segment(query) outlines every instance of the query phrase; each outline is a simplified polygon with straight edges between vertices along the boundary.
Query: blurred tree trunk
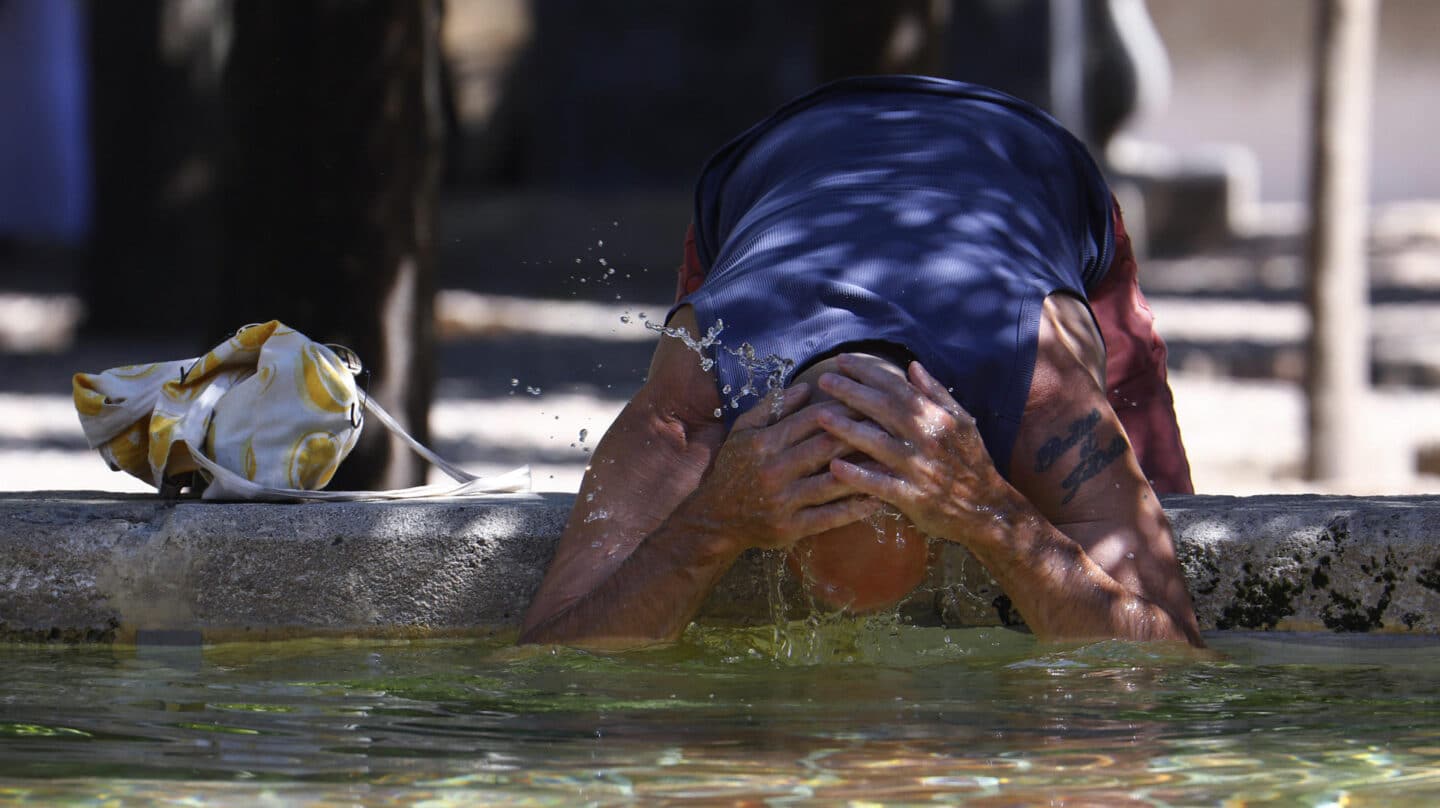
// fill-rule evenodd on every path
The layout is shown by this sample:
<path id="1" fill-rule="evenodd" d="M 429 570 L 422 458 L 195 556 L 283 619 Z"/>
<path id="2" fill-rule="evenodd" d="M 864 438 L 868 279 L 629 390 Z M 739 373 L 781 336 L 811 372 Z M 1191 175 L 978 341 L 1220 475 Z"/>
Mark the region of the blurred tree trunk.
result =
<path id="1" fill-rule="evenodd" d="M 1307 397 L 1309 438 L 1306 474 L 1312 481 L 1355 476 L 1365 468 L 1363 430 L 1369 375 L 1368 284 L 1366 258 L 1370 109 L 1377 10 L 1376 0 L 1321 0 L 1319 6 L 1313 90 L 1308 291 L 1311 331 L 1308 349 Z"/>
<path id="2" fill-rule="evenodd" d="M 93 227 L 82 284 L 87 311 L 86 330 L 103 334 L 146 334 L 198 338 L 213 304 L 216 251 L 215 166 L 214 143 L 219 127 L 216 93 L 220 67 L 218 3 L 175 0 L 93 0 L 85 7 L 89 20 L 90 132 L 94 177 Z M 197 345 L 176 346 L 177 355 L 200 349 Z"/>
<path id="3" fill-rule="evenodd" d="M 818 76 L 821 82 L 857 75 L 906 73 L 939 76 L 944 75 L 944 44 L 950 9 L 950 0 L 891 0 L 884 2 L 869 0 L 826 0 L 820 7 L 817 35 Z"/>
<path id="4" fill-rule="evenodd" d="M 428 441 L 427 419 L 434 377 L 433 300 L 433 225 L 442 146 L 437 5 L 429 0 L 296 0 L 292 2 L 242 2 L 235 3 L 232 49 L 222 87 L 227 122 L 223 153 L 225 247 L 220 280 L 221 298 L 213 319 L 217 334 L 250 322 L 279 319 L 317 340 L 342 343 L 358 352 L 369 373 L 365 388 L 421 441 Z M 337 489 L 405 486 L 423 481 L 423 463 L 372 419 L 359 444 L 329 487 Z"/>

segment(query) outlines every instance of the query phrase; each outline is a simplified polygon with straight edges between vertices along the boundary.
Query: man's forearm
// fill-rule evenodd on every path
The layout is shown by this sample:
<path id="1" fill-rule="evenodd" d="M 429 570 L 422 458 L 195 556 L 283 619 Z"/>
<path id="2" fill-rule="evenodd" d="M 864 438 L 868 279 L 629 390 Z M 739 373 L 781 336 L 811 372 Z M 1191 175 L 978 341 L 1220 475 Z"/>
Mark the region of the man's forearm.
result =
<path id="1" fill-rule="evenodd" d="M 1198 647 L 1203 644 L 1194 626 L 1156 603 L 1128 589 L 1096 563 L 1078 543 L 1060 531 L 1023 498 L 1018 498 L 1009 514 L 996 519 L 993 536 L 963 542 L 995 578 L 1032 631 L 1042 638 L 1055 640 L 1105 638 L 1184 641 Z"/>
<path id="2" fill-rule="evenodd" d="M 714 525 L 688 516 L 683 506 L 638 545 L 633 553 L 594 589 L 522 633 L 519 643 L 548 643 L 616 647 L 668 641 L 678 638 L 722 575 L 733 565 L 741 550 L 716 530 Z"/>

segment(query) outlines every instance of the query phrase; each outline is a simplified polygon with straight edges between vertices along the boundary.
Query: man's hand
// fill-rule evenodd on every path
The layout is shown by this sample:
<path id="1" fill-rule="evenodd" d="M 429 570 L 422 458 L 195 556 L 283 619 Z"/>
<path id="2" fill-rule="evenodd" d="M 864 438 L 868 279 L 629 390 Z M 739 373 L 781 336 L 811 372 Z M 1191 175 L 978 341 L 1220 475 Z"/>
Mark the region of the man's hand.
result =
<path id="1" fill-rule="evenodd" d="M 1112 638 L 1182 640 L 1202 645 L 1164 517 L 1134 463 L 1110 473 L 1134 486 L 1130 519 L 1089 520 L 1072 526 L 1075 537 L 1061 531 L 1048 516 L 1001 476 L 988 455 L 973 419 L 917 361 L 904 375 L 883 361 L 842 355 L 838 374 L 822 374 L 819 387 L 868 420 L 857 420 L 829 410 L 819 415 L 823 430 L 880 463 L 881 468 L 867 468 L 839 458 L 829 464 L 836 480 L 897 507 L 928 535 L 962 543 L 986 566 L 1037 635 L 1058 639 Z M 1132 549 L 1102 567 L 1089 553 L 1099 544 Z"/>
<path id="2" fill-rule="evenodd" d="M 800 408 L 810 398 L 810 386 L 802 384 L 772 393 L 736 420 L 712 467 L 682 510 L 710 525 L 715 532 L 732 536 L 744 547 L 785 548 L 802 538 L 855 522 L 876 512 L 883 503 L 861 495 L 855 486 L 838 478 L 830 469 L 831 461 L 853 451 L 845 442 L 823 431 L 822 418 L 846 420 L 844 404 L 831 401 Z"/>
<path id="3" fill-rule="evenodd" d="M 929 536 L 967 543 L 983 537 L 1001 538 L 998 534 L 1021 498 L 997 471 L 984 446 L 973 419 L 917 361 L 909 365 L 908 379 L 887 362 L 869 357 L 846 355 L 839 356 L 840 374 L 822 375 L 819 387 L 867 419 L 857 421 L 834 409 L 817 413 L 821 428 L 853 449 L 875 459 L 883 468 L 866 467 L 838 458 L 829 464 L 836 480 L 896 507 Z"/>

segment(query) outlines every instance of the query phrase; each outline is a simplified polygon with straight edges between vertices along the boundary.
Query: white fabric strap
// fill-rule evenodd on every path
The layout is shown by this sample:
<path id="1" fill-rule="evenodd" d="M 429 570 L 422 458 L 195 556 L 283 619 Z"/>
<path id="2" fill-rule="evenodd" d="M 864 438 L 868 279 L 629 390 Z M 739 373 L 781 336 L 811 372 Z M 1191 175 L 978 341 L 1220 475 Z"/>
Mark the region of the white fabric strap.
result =
<path id="1" fill-rule="evenodd" d="M 412 449 L 456 481 L 456 485 L 436 484 L 389 490 L 352 491 L 331 491 L 268 487 L 254 482 L 206 457 L 198 447 L 203 446 L 210 415 L 216 404 L 229 388 L 229 383 L 213 383 L 206 388 L 185 414 L 179 427 L 190 456 L 212 478 L 201 499 L 214 500 L 327 501 L 392 500 L 461 497 L 505 494 L 535 499 L 535 494 L 529 492 L 531 485 L 531 471 L 528 465 L 488 478 L 473 475 L 446 461 L 414 438 L 386 411 L 368 395 L 364 397 L 365 408 Z"/>

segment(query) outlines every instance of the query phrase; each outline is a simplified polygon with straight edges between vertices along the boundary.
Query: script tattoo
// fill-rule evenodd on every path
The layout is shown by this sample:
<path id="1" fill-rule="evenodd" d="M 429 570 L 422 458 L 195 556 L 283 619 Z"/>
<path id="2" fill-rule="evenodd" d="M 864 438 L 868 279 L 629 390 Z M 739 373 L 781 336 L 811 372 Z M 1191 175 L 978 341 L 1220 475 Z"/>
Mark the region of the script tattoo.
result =
<path id="1" fill-rule="evenodd" d="M 1127 444 L 1121 435 L 1115 434 L 1103 448 L 1095 431 L 1101 420 L 1098 409 L 1092 409 L 1089 414 L 1073 422 L 1063 436 L 1054 436 L 1047 440 L 1037 452 L 1035 468 L 1036 472 L 1045 472 L 1074 447 L 1079 446 L 1079 464 L 1060 482 L 1066 493 L 1060 504 L 1065 504 L 1072 501 L 1081 484 L 1093 477 L 1125 452 Z"/>
<path id="2" fill-rule="evenodd" d="M 1088 415 L 1072 423 L 1066 436 L 1062 437 L 1052 437 L 1044 443 L 1037 454 L 1035 471 L 1044 473 L 1062 456 L 1083 439 L 1088 439 L 1093 442 L 1093 433 L 1100 420 L 1100 415 L 1097 409 L 1092 409 Z"/>

